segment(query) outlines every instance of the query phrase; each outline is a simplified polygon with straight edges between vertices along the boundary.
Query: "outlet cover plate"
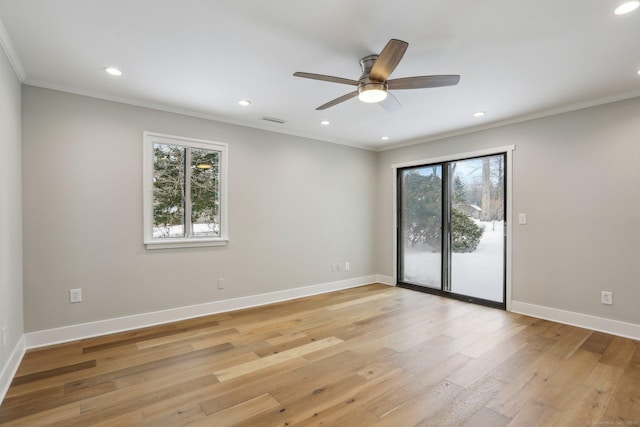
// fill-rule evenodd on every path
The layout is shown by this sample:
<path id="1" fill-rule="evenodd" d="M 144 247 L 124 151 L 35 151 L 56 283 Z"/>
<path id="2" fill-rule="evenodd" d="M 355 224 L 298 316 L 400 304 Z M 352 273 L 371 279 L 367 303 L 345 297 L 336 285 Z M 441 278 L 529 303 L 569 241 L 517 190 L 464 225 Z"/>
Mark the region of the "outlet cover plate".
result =
<path id="1" fill-rule="evenodd" d="M 82 295 L 80 287 L 75 289 L 70 289 L 69 292 L 69 299 L 70 303 L 78 303 L 82 302 Z"/>

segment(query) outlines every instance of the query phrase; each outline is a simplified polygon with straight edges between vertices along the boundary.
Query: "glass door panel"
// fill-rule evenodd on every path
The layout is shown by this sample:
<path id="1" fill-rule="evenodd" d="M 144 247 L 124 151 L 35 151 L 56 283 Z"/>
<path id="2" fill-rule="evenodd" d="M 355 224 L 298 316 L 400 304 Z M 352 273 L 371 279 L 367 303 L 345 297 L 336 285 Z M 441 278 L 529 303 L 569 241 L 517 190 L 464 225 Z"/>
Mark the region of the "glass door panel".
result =
<path id="1" fill-rule="evenodd" d="M 399 174 L 400 216 L 398 257 L 399 275 L 400 281 L 409 284 L 437 289 L 441 289 L 442 277 L 442 165 L 402 169 Z"/>
<path id="2" fill-rule="evenodd" d="M 458 161 L 448 163 L 450 203 L 450 262 L 449 266 L 450 278 L 450 292 L 500 303 L 504 303 L 505 239 L 505 155 L 497 155 Z"/>

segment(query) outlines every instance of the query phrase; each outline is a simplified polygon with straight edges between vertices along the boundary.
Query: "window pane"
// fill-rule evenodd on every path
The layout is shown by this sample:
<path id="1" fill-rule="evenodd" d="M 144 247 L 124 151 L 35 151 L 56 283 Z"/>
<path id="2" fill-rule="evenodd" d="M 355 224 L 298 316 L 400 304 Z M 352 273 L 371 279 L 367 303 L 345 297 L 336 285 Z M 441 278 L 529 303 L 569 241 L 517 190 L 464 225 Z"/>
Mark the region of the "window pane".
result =
<path id="1" fill-rule="evenodd" d="M 185 237 L 184 216 L 184 192 L 185 172 L 184 168 L 185 148 L 181 147 L 161 144 L 154 144 L 153 206 L 153 238 Z"/>
<path id="2" fill-rule="evenodd" d="M 453 181 L 451 233 L 452 241 L 451 268 L 451 292 L 503 303 L 504 301 L 504 192 L 505 188 L 504 171 L 504 154 L 451 162 L 451 174 Z"/>
<path id="3" fill-rule="evenodd" d="M 402 208 L 401 217 L 402 227 L 400 231 L 402 240 L 401 281 L 412 284 L 431 288 L 440 289 L 442 280 L 441 276 L 442 266 L 442 237 L 441 233 L 442 223 L 442 169 L 440 165 L 403 170 L 402 175 Z"/>
<path id="4" fill-rule="evenodd" d="M 220 171 L 220 155 L 219 151 L 191 148 L 191 168 L 190 192 L 191 200 L 191 219 L 192 235 L 198 237 L 220 237 L 219 177 Z"/>

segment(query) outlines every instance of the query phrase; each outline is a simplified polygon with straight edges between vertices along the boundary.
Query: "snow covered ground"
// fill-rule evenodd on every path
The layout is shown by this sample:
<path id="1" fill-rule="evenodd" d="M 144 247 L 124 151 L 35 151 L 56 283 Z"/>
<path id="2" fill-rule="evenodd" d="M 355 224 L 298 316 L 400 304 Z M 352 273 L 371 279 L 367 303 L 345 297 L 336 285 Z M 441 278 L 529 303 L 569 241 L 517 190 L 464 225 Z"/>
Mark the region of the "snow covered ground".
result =
<path id="1" fill-rule="evenodd" d="M 492 222 L 478 222 L 485 230 L 477 249 L 471 253 L 452 253 L 452 292 L 499 302 L 503 302 L 503 275 L 504 271 L 503 226 L 502 220 Z M 417 245 L 413 247 L 409 246 L 405 250 L 404 270 L 406 282 L 439 289 L 441 280 L 440 275 L 440 252 L 434 252 L 429 245 Z"/>
<path id="2" fill-rule="evenodd" d="M 153 237 L 156 238 L 166 237 L 171 238 L 180 238 L 184 237 L 184 225 L 175 225 L 177 226 L 163 227 L 153 227 Z M 193 234 L 197 237 L 217 237 L 218 235 L 219 226 L 214 223 L 197 223 L 193 225 Z"/>

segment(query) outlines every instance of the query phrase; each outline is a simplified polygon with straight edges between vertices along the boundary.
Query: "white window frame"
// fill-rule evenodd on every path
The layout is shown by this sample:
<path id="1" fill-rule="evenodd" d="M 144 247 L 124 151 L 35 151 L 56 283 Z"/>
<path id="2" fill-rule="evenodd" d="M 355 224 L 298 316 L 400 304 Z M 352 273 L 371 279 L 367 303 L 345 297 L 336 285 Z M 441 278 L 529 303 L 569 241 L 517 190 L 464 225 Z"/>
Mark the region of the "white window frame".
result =
<path id="1" fill-rule="evenodd" d="M 219 246 L 227 245 L 229 240 L 228 231 L 227 175 L 228 155 L 228 147 L 227 143 L 143 131 L 143 207 L 144 243 L 147 249 L 187 248 L 192 247 Z M 220 237 L 199 237 L 169 238 L 153 238 L 153 204 L 154 144 L 161 144 L 218 151 L 220 153 L 219 188 Z"/>

